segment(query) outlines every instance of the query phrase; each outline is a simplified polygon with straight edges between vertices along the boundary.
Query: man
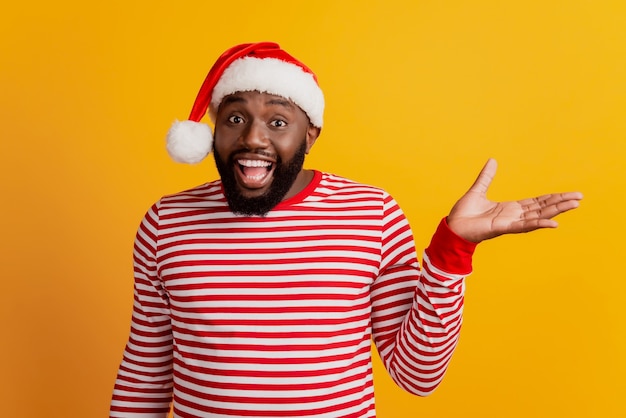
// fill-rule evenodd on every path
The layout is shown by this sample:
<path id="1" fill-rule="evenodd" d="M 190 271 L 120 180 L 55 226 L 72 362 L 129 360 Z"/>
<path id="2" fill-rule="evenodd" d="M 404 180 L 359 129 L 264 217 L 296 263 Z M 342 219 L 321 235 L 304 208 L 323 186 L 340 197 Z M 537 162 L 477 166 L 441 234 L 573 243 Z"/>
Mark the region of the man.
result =
<path id="1" fill-rule="evenodd" d="M 168 151 L 176 161 L 196 163 L 212 150 L 220 179 L 162 199 L 150 208 L 139 228 L 135 244 L 135 297 L 131 333 L 118 374 L 111 405 L 110 417 L 166 417 L 171 406 L 176 417 L 375 417 L 370 344 L 372 338 L 387 370 L 398 385 L 419 396 L 431 393 L 440 383 L 460 335 L 465 277 L 471 272 L 471 258 L 477 243 L 500 235 L 557 226 L 552 217 L 578 206 L 580 193 L 552 194 L 522 201 L 497 203 L 486 200 L 486 192 L 496 169 L 495 161 L 489 159 L 474 184 L 442 221 L 418 265 L 411 228 L 397 203 L 385 191 L 326 173 L 303 169 L 303 161 L 318 137 L 323 124 L 324 96 L 312 71 L 272 42 L 238 45 L 225 52 L 213 66 L 199 92 L 188 121 L 176 123 L 168 135 Z M 214 124 L 214 142 L 209 126 L 197 123 L 208 112 Z"/>

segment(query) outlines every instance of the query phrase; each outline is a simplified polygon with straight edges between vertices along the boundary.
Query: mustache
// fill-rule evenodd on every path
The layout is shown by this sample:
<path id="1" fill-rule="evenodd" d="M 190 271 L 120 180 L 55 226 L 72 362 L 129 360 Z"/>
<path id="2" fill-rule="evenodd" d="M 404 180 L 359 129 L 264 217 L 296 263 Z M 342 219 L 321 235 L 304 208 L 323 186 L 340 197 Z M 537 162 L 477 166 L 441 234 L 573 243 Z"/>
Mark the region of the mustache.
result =
<path id="1" fill-rule="evenodd" d="M 281 159 L 275 154 L 262 149 L 250 149 L 243 147 L 231 152 L 229 156 L 229 161 L 233 161 L 237 159 L 237 155 L 244 154 L 252 154 L 272 159 L 279 161 Z"/>

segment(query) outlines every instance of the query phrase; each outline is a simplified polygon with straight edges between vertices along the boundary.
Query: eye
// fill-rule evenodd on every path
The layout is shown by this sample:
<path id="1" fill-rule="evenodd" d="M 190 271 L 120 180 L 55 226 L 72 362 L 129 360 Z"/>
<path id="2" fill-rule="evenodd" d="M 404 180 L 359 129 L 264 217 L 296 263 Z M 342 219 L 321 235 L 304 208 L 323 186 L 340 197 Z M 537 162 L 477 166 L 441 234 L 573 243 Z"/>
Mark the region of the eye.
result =
<path id="1" fill-rule="evenodd" d="M 274 127 L 278 127 L 278 128 L 287 126 L 287 123 L 283 120 L 278 119 L 276 120 L 272 120 L 274 121 L 270 122 L 270 125 Z"/>
<path id="2" fill-rule="evenodd" d="M 240 124 L 244 122 L 244 120 L 241 116 L 233 115 L 228 118 L 228 121 L 233 124 Z"/>

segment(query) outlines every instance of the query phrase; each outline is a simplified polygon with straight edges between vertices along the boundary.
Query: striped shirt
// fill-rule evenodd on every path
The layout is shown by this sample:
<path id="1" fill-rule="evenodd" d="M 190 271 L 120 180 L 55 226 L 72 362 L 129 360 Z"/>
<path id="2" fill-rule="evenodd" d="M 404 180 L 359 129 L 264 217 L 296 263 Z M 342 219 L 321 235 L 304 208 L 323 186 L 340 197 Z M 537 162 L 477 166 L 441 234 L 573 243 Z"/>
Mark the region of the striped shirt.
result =
<path id="1" fill-rule="evenodd" d="M 264 217 L 234 215 L 228 208 L 219 180 L 159 200 L 146 214 L 138 230 L 134 248 L 134 303 L 130 335 L 118 373 L 109 417 L 166 417 L 172 406 L 175 417 L 375 417 L 371 352 L 372 340 L 393 380 L 405 390 L 422 396 L 431 393 L 441 381 L 458 340 L 462 318 L 464 279 L 470 272 L 474 245 L 451 233 L 443 219 L 425 253 L 422 267 L 418 264 L 412 232 L 406 218 L 395 200 L 386 191 L 317 171 L 312 182 L 297 195 L 280 203 Z"/>

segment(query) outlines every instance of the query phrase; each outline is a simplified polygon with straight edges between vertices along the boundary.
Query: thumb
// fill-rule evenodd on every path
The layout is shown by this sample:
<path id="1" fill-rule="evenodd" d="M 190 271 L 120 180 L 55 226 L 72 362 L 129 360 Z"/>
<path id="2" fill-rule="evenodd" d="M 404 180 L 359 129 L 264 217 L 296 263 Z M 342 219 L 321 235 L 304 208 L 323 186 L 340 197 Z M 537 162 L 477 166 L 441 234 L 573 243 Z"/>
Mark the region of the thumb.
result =
<path id="1" fill-rule="evenodd" d="M 472 192 L 476 192 L 482 194 L 486 194 L 489 187 L 496 173 L 497 167 L 497 163 L 495 159 L 491 158 L 485 163 L 482 169 L 475 181 L 468 191 Z"/>

